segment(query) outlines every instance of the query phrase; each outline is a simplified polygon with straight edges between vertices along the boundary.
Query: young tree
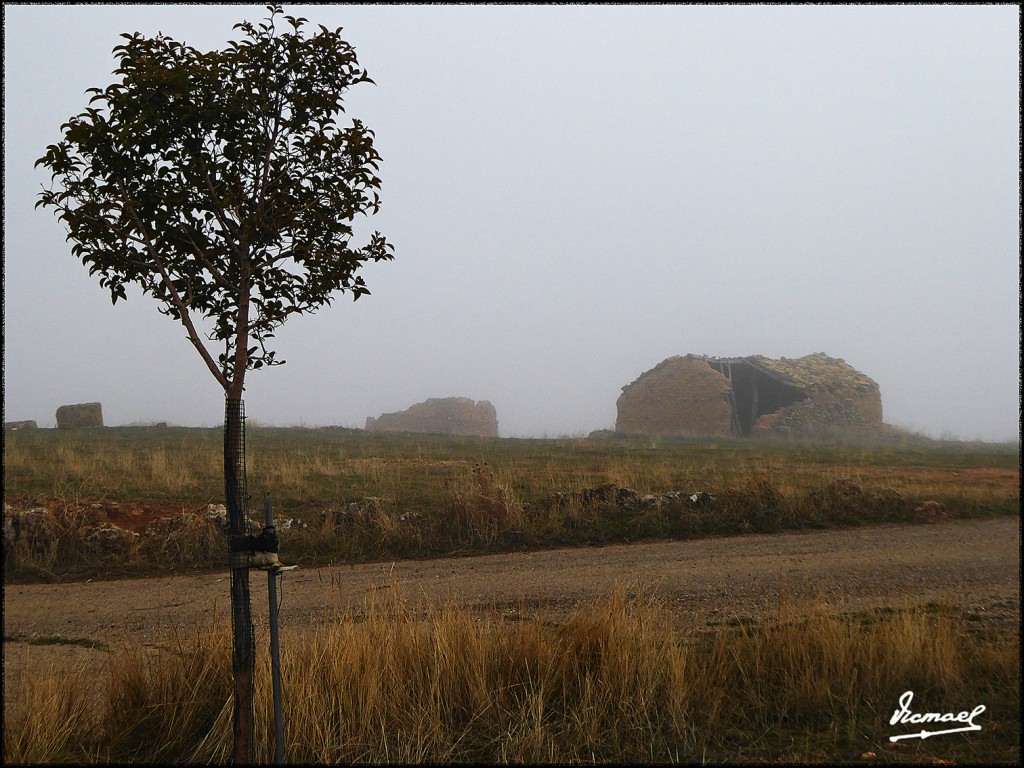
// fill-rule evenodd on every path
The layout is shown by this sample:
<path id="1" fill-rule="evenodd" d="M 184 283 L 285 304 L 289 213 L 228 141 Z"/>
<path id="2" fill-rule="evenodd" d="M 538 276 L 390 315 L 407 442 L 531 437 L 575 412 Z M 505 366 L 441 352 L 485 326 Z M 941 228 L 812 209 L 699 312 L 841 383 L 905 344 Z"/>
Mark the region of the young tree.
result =
<path id="1" fill-rule="evenodd" d="M 361 248 L 352 246 L 354 218 L 379 211 L 379 156 L 373 145 L 374 134 L 357 119 L 340 125 L 344 97 L 350 86 L 371 81 L 338 28 L 305 35 L 306 19 L 284 16 L 280 6 L 270 5 L 264 22 L 236 24 L 245 37 L 224 49 L 204 53 L 162 35 L 123 34 L 124 43 L 113 48 L 120 80 L 103 89 L 89 89 L 91 106 L 62 126 L 63 140 L 48 147 L 37 163 L 52 172 L 51 188 L 42 190 L 37 205 L 52 208 L 67 228 L 73 252 L 109 292 L 113 303 L 126 298 L 126 285 L 133 284 L 160 302 L 160 311 L 178 321 L 226 396 L 225 483 L 233 548 L 246 533 L 241 402 L 247 371 L 281 363 L 269 345 L 276 329 L 292 314 L 313 312 L 330 302 L 337 291 L 357 298 L 369 292 L 358 271 L 366 262 L 393 259 L 393 247 L 376 231 Z M 239 729 L 251 729 L 251 686 L 248 716 L 239 698 L 251 684 L 252 648 L 235 626 L 236 761 L 247 762 L 247 743 L 239 747 Z M 248 570 L 237 580 L 232 565 L 232 615 L 248 616 Z"/>

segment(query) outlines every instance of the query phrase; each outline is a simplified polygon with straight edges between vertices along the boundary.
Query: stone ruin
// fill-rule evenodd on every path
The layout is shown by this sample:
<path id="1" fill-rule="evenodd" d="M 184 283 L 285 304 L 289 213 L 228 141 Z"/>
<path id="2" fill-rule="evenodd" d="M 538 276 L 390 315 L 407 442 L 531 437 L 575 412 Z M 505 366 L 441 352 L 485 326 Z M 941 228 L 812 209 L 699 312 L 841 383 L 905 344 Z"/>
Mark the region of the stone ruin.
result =
<path id="1" fill-rule="evenodd" d="M 836 431 L 876 429 L 882 427 L 882 407 L 878 384 L 843 361 L 818 352 L 798 359 L 773 359 L 761 356 L 722 358 L 691 355 L 670 357 L 625 387 L 617 401 L 616 434 L 671 437 L 785 434 L 810 434 Z"/>
<path id="2" fill-rule="evenodd" d="M 103 422 L 101 404 L 97 402 L 80 404 L 64 405 L 57 409 L 56 413 L 57 429 L 67 429 L 85 427 L 103 427 Z"/>
<path id="3" fill-rule="evenodd" d="M 37 429 L 37 424 L 35 420 L 26 420 L 22 421 L 12 421 L 4 423 L 4 430 L 11 430 Z"/>
<path id="4" fill-rule="evenodd" d="M 484 400 L 477 402 L 465 397 L 432 398 L 400 412 L 385 413 L 376 418 L 368 417 L 365 428 L 367 432 L 397 432 L 426 433 L 461 436 L 498 437 L 498 427 L 496 411 L 491 402 Z"/>

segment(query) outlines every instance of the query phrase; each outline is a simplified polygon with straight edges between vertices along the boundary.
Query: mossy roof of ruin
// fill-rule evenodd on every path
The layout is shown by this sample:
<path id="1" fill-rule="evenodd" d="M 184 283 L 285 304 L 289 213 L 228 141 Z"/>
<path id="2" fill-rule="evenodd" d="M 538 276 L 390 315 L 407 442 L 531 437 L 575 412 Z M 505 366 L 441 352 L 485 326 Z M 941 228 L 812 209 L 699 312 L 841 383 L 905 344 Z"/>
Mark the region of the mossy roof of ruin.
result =
<path id="1" fill-rule="evenodd" d="M 831 357 L 824 353 L 813 353 L 797 359 L 783 358 L 775 359 L 759 355 L 740 357 L 718 357 L 690 354 L 683 356 L 678 355 L 667 358 L 621 389 L 625 391 L 642 379 L 659 372 L 673 363 L 689 360 L 702 360 L 710 365 L 729 363 L 736 364 L 743 363 L 756 367 L 770 377 L 806 391 L 832 390 L 840 388 L 862 391 L 877 389 L 878 385 L 874 380 L 854 368 L 841 359 Z"/>
<path id="2" fill-rule="evenodd" d="M 623 387 L 624 392 L 641 380 L 664 369 L 678 361 L 687 360 L 702 360 L 713 366 L 727 363 L 752 365 L 768 376 L 806 391 L 817 391 L 841 388 L 863 391 L 879 388 L 877 382 L 861 373 L 842 358 L 829 356 L 822 351 L 796 358 L 782 357 L 777 359 L 759 354 L 754 354 L 743 357 L 713 357 L 701 354 L 674 355 L 661 361 L 653 368 L 643 373 L 634 381 Z"/>
<path id="3" fill-rule="evenodd" d="M 745 362 L 792 385 L 808 391 L 829 390 L 839 387 L 860 390 L 877 388 L 877 383 L 869 377 L 854 368 L 841 359 L 831 357 L 823 353 L 814 353 L 795 359 L 784 358 L 776 359 L 758 355 L 739 358 L 705 358 L 710 362 Z"/>
<path id="4" fill-rule="evenodd" d="M 628 390 L 641 380 L 658 373 L 674 363 L 692 360 L 706 361 L 712 359 L 705 356 L 690 354 L 683 356 L 677 355 L 666 358 L 652 368 L 644 372 L 632 382 L 621 387 L 622 391 Z"/>

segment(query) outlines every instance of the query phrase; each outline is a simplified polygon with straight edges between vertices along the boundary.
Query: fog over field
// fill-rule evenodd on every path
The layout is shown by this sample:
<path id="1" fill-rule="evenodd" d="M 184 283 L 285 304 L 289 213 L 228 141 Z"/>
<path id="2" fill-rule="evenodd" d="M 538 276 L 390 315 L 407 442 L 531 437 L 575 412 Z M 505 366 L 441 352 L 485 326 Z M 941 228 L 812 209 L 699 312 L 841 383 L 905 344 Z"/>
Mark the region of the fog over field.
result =
<path id="1" fill-rule="evenodd" d="M 494 403 L 502 436 L 560 436 L 611 427 L 620 388 L 671 355 L 800 357 L 817 351 L 841 358 L 879 383 L 886 422 L 938 437 L 1016 441 L 1020 417 L 1020 281 L 1019 9 L 1015 6 L 284 6 L 285 13 L 341 28 L 375 83 L 351 89 L 346 112 L 375 130 L 383 183 L 381 212 L 358 226 L 361 240 L 377 228 L 395 245 L 396 259 L 363 270 L 372 295 L 355 302 L 343 295 L 316 315 L 290 318 L 273 341 L 285 365 L 248 374 L 247 416 L 265 424 L 363 426 L 366 419 L 433 397 L 463 396 Z M 223 394 L 179 326 L 136 289 L 116 305 L 75 257 L 52 210 L 32 208 L 48 175 L 32 165 L 61 136 L 60 125 L 88 105 L 86 89 L 111 84 L 120 32 L 162 33 L 202 50 L 225 47 L 235 22 L 265 18 L 264 5 L 4 5 L 4 418 L 53 426 L 60 404 L 101 401 L 106 425 L 161 421 L 211 427 L 223 422 Z"/>

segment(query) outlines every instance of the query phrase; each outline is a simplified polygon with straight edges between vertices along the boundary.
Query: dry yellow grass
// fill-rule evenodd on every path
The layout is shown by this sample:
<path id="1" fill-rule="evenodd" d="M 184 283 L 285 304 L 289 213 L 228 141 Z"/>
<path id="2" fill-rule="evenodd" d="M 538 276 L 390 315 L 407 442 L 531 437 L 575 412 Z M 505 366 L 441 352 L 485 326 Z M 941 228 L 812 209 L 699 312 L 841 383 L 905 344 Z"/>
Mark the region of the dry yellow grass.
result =
<path id="1" fill-rule="evenodd" d="M 830 761 L 860 750 L 883 750 L 892 731 L 887 721 L 901 693 L 910 688 L 933 711 L 957 711 L 970 703 L 985 702 L 995 717 L 985 721 L 985 737 L 935 739 L 915 745 L 912 753 L 975 760 L 1019 760 L 1019 635 L 976 634 L 950 610 L 911 607 L 861 616 L 840 616 L 821 605 L 811 608 L 781 607 L 774 618 L 759 626 L 735 626 L 710 637 L 678 630 L 657 600 L 620 589 L 600 604 L 583 606 L 563 622 L 539 614 L 513 620 L 498 610 L 480 613 L 446 604 L 419 608 L 372 594 L 367 604 L 282 647 L 287 760 L 308 763 L 397 762 L 642 762 L 750 760 Z M 3 729 L 6 762 L 103 761 L 160 762 L 227 762 L 231 753 L 230 648 L 226 628 L 201 632 L 154 656 L 133 648 L 117 654 L 100 707 L 90 709 L 85 687 L 60 685 L 60 671 L 22 686 Z M 257 670 L 257 761 L 269 761 L 273 754 L 268 663 L 263 658 Z"/>

